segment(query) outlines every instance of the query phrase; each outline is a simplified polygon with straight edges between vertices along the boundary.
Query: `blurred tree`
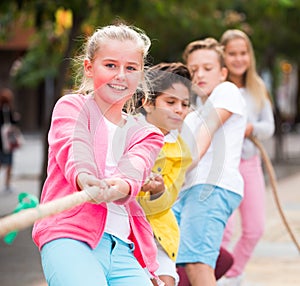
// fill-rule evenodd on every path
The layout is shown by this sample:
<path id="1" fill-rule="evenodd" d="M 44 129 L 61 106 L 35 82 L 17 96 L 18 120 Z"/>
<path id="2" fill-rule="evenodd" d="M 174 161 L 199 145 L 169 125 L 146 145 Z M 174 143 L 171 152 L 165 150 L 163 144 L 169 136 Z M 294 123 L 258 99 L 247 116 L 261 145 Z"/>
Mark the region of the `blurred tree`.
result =
<path id="1" fill-rule="evenodd" d="M 9 1 L 10 5 L 2 2 L 0 5 L 1 11 L 8 11 L 6 13 L 17 16 L 27 14 L 28 24 L 34 25 L 36 32 L 36 37 L 32 40 L 32 45 L 23 59 L 20 67 L 15 76 L 15 83 L 21 85 L 37 86 L 43 82 L 45 83 L 45 102 L 48 108 L 44 111 L 45 116 L 43 124 L 44 138 L 44 161 L 41 182 L 43 183 L 46 175 L 48 147 L 47 140 L 47 132 L 49 127 L 51 111 L 56 101 L 62 94 L 67 82 L 68 71 L 70 66 L 70 60 L 74 46 L 74 41 L 80 33 L 83 21 L 89 17 L 91 9 L 95 8 L 98 1 L 85 1 L 81 0 L 65 1 L 48 1 L 19 0 L 15 1 Z"/>
<path id="2" fill-rule="evenodd" d="M 183 50 L 187 43 L 193 40 L 209 36 L 217 38 L 228 28 L 239 28 L 248 33 L 253 42 L 256 53 L 259 70 L 267 69 L 273 73 L 273 87 L 271 93 L 276 90 L 278 70 L 278 58 L 284 58 L 295 61 L 299 67 L 300 56 L 298 52 L 300 44 L 300 39 L 298 31 L 298 16 L 300 12 L 300 0 L 215 0 L 207 1 L 191 0 L 187 1 L 175 0 L 132 0 L 128 1 L 120 0 L 58 0 L 54 1 L 34 0 L 13 0 L 0 2 L 0 41 L 10 36 L 7 32 L 13 20 L 25 16 L 28 25 L 35 26 L 36 34 L 28 51 L 24 58 L 15 78 L 18 84 L 37 86 L 41 84 L 45 84 L 45 117 L 44 121 L 45 143 L 45 159 L 47 154 L 46 134 L 48 130 L 50 116 L 53 106 L 58 98 L 63 95 L 64 90 L 74 87 L 74 79 L 71 68 L 71 59 L 78 51 L 83 39 L 92 33 L 96 27 L 109 24 L 118 19 L 137 26 L 145 30 L 152 40 L 151 56 L 149 60 L 150 64 L 162 61 L 179 61 Z M 298 115 L 300 108 L 298 103 Z M 45 174 L 45 162 L 43 174 Z"/>

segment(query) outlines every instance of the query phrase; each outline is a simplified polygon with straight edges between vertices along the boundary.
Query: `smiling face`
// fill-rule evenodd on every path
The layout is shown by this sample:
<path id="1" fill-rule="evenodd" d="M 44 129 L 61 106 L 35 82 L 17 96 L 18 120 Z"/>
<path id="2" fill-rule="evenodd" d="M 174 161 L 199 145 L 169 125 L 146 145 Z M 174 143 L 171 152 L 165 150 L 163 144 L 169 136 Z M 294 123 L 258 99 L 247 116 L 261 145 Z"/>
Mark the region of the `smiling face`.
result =
<path id="1" fill-rule="evenodd" d="M 196 84 L 205 95 L 209 96 L 213 90 L 217 85 L 225 80 L 227 75 L 227 69 L 221 66 L 219 55 L 214 50 L 206 49 L 198 49 L 189 54 L 187 60 L 187 65 L 192 75 L 193 83 Z"/>
<path id="2" fill-rule="evenodd" d="M 162 92 L 159 96 L 157 96 L 154 103 L 147 103 L 144 107 L 147 113 L 147 121 L 158 127 L 165 135 L 171 130 L 175 130 L 181 128 L 184 119 L 189 111 L 190 97 L 188 88 L 184 84 L 180 83 L 174 83 L 171 87 Z"/>
<path id="3" fill-rule="evenodd" d="M 117 40 L 109 40 L 106 42 L 101 44 L 101 48 L 95 53 L 95 56 L 92 61 L 86 59 L 84 63 L 86 76 L 92 78 L 94 83 L 95 99 L 101 110 L 115 107 L 122 108 L 124 104 L 134 93 L 142 77 L 143 63 L 143 56 L 141 50 L 139 49 L 134 41 L 127 40 L 123 41 Z"/>
<path id="4" fill-rule="evenodd" d="M 236 39 L 229 40 L 225 46 L 224 53 L 224 55 L 225 63 L 229 71 L 230 77 L 231 78 L 242 78 L 250 66 L 250 54 L 245 40 L 241 38 L 234 38 Z"/>

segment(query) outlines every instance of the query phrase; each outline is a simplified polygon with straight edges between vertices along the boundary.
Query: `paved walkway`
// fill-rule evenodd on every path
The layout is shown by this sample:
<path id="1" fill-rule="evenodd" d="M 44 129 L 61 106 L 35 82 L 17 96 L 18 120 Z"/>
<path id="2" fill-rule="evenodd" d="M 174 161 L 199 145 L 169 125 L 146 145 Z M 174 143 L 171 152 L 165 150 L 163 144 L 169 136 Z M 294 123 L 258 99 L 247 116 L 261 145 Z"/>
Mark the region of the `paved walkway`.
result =
<path id="1" fill-rule="evenodd" d="M 251 260 L 246 269 L 244 286 L 300 286 L 300 254 L 290 238 L 280 217 L 275 202 L 272 190 L 268 186 L 267 197 L 267 221 L 265 234 L 259 243 Z M 31 240 L 31 228 L 19 232 L 12 246 L 5 244 L 1 238 L 0 243 L 0 286 L 46 286 L 42 272 L 38 250 Z M 0 216 L 11 213 L 17 204 L 17 196 L 20 191 L 38 195 L 40 185 L 39 178 L 42 162 L 42 137 L 28 135 L 24 146 L 15 153 L 15 159 L 13 175 L 13 185 L 15 192 L 11 194 L 5 194 L 1 189 L 3 182 L 3 171 L 0 172 Z M 299 144 L 300 136 L 290 135 L 284 142 L 286 158 L 285 163 L 275 164 L 275 169 L 278 179 L 278 193 L 282 207 L 290 225 L 300 244 L 300 193 L 299 189 L 300 183 L 300 148 Z M 274 155 L 274 142 L 271 140 L 265 144 L 271 159 Z"/>
<path id="2" fill-rule="evenodd" d="M 5 244 L 1 238 L 0 243 L 0 286 L 46 286 L 41 267 L 39 253 L 37 248 L 32 241 L 31 236 L 31 228 L 19 232 L 13 244 L 9 245 Z M 21 149 L 16 151 L 14 155 L 14 163 L 12 185 L 14 192 L 9 194 L 2 192 L 4 176 L 4 169 L 0 173 L 0 216 L 6 215 L 12 212 L 18 203 L 18 194 L 21 192 L 26 192 L 34 195 L 38 195 L 40 185 L 39 180 L 39 176 L 42 164 L 42 141 L 40 136 L 36 135 L 26 136 L 25 145 Z"/>

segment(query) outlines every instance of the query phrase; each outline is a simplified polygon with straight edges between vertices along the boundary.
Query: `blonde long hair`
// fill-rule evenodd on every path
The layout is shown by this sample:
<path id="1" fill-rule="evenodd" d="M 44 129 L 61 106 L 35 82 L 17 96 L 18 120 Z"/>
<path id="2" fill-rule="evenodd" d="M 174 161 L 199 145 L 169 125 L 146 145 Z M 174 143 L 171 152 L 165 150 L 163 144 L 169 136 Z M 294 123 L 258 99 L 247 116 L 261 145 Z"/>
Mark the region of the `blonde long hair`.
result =
<path id="1" fill-rule="evenodd" d="M 146 35 L 144 31 L 134 26 L 130 26 L 122 23 L 115 25 L 111 25 L 105 26 L 96 30 L 93 35 L 88 38 L 83 48 L 83 53 L 76 58 L 75 57 L 74 67 L 78 67 L 77 72 L 80 71 L 75 78 L 78 81 L 80 81 L 79 87 L 77 91 L 79 93 L 85 94 L 93 91 L 93 83 L 91 79 L 86 77 L 84 73 L 83 63 L 85 59 L 94 60 L 95 55 L 99 49 L 101 49 L 103 43 L 109 40 L 117 40 L 124 41 L 129 40 L 134 42 L 141 52 L 145 63 L 151 44 L 150 38 Z"/>
<path id="2" fill-rule="evenodd" d="M 256 68 L 256 62 L 253 47 L 251 42 L 247 34 L 240 30 L 236 29 L 232 29 L 225 31 L 221 37 L 220 42 L 224 47 L 224 51 L 226 49 L 226 45 L 232 40 L 237 39 L 242 39 L 245 41 L 250 57 L 250 65 L 248 69 L 244 75 L 244 83 L 246 88 L 254 99 L 259 110 L 263 108 L 265 100 L 271 100 L 270 96 L 264 83 L 262 79 L 258 74 Z M 230 70 L 229 72 L 228 78 L 230 81 Z"/>

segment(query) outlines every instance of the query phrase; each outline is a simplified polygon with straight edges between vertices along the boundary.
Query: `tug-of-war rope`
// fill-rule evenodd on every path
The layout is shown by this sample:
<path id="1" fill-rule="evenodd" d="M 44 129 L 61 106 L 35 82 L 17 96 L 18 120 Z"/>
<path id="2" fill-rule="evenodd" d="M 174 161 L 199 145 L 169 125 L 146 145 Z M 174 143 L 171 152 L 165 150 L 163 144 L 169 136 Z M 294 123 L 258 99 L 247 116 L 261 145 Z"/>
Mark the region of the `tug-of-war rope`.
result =
<path id="1" fill-rule="evenodd" d="M 64 197 L 42 204 L 34 204 L 37 206 L 31 207 L 30 205 L 26 208 L 0 219 L 0 238 L 12 233 L 16 234 L 16 231 L 22 230 L 33 225 L 35 221 L 51 216 L 72 208 L 86 202 L 90 201 L 93 197 L 97 196 L 98 188 L 94 187 L 87 188 L 88 189 L 68 195 Z M 293 242 L 300 253 L 300 246 L 287 220 L 281 205 L 277 190 L 277 182 L 274 169 L 269 157 L 263 146 L 257 138 L 251 137 L 250 139 L 260 151 L 262 159 L 269 177 L 275 202 L 281 218 Z"/>
<path id="2" fill-rule="evenodd" d="M 22 230 L 33 225 L 35 221 L 57 214 L 72 208 L 86 202 L 91 201 L 92 198 L 97 197 L 98 189 L 97 187 L 91 187 L 89 188 L 66 196 L 43 204 L 39 204 L 35 207 L 23 209 L 17 212 L 10 215 L 4 217 L 0 219 L 0 237 L 3 237 L 9 234 L 17 231 Z M 23 199 L 26 200 L 27 198 Z M 26 202 L 23 203 L 26 204 Z"/>
<path id="3" fill-rule="evenodd" d="M 265 149 L 261 143 L 257 138 L 252 136 L 250 139 L 256 146 L 259 150 L 261 154 L 261 157 L 266 168 L 267 173 L 269 177 L 271 187 L 275 202 L 281 218 L 290 236 L 290 237 L 300 253 L 300 246 L 287 220 L 282 207 L 280 201 L 278 194 L 277 180 L 276 177 L 274 169 L 270 159 Z"/>

